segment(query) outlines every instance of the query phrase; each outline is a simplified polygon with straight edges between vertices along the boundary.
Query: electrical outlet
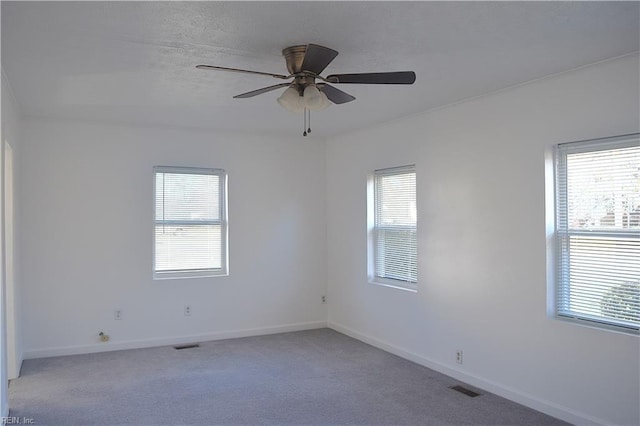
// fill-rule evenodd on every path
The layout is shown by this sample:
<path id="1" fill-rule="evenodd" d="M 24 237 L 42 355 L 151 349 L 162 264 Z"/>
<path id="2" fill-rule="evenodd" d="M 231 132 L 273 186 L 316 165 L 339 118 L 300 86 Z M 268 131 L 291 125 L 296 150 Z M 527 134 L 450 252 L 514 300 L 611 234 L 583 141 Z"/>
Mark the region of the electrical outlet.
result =
<path id="1" fill-rule="evenodd" d="M 322 304 L 326 304 L 327 302 L 327 297 L 323 295 L 322 297 L 321 295 L 321 302 Z"/>
<path id="2" fill-rule="evenodd" d="M 457 352 L 456 350 L 456 363 L 461 364 L 463 364 L 463 352 L 462 350 L 458 350 Z"/>
<path id="3" fill-rule="evenodd" d="M 118 309 L 117 308 L 114 312 L 114 319 L 117 320 L 122 320 L 122 310 Z"/>
<path id="4" fill-rule="evenodd" d="M 184 308 L 184 316 L 191 316 L 192 312 L 192 309 L 190 305 L 185 305 Z"/>

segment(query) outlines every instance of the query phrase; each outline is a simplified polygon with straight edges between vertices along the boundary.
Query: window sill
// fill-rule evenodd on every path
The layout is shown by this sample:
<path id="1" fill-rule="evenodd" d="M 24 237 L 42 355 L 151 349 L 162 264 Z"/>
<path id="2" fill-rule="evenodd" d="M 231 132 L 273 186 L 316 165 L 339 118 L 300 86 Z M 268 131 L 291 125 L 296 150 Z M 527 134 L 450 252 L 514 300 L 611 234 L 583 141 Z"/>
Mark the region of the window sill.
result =
<path id="1" fill-rule="evenodd" d="M 228 272 L 206 271 L 178 271 L 174 272 L 154 272 L 153 277 L 154 280 L 162 280 L 181 279 L 204 278 L 209 278 L 224 277 L 229 276 Z"/>
<path id="2" fill-rule="evenodd" d="M 632 328 L 628 328 L 620 326 L 617 326 L 587 319 L 562 315 L 552 315 L 551 318 L 562 322 L 601 331 L 634 336 L 640 336 L 640 330 Z"/>
<path id="3" fill-rule="evenodd" d="M 367 281 L 371 284 L 407 291 L 413 293 L 417 293 L 417 283 L 410 283 L 405 284 L 402 282 L 394 280 L 384 279 L 376 278 L 378 279 L 371 279 L 371 278 Z"/>

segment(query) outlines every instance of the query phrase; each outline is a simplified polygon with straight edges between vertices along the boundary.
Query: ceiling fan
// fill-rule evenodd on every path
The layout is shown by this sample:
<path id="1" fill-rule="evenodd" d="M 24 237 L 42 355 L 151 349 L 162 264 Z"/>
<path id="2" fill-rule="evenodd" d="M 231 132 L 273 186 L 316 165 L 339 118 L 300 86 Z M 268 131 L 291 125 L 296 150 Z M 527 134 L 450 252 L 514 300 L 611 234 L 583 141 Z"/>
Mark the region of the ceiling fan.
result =
<path id="1" fill-rule="evenodd" d="M 219 70 L 269 76 L 284 80 L 293 80 L 244 93 L 234 96 L 234 98 L 249 98 L 281 88 L 288 87 L 278 99 L 278 103 L 286 109 L 293 112 L 304 112 L 305 126 L 304 136 L 311 132 L 310 125 L 307 127 L 307 116 L 310 122 L 310 111 L 325 109 L 330 103 L 341 104 L 356 100 L 353 96 L 331 85 L 332 84 L 413 84 L 416 78 L 415 72 L 409 71 L 345 74 L 334 74 L 324 77 L 320 75 L 339 53 L 335 50 L 315 44 L 289 46 L 282 51 L 289 75 L 278 74 L 209 65 L 196 65 L 197 69 Z"/>

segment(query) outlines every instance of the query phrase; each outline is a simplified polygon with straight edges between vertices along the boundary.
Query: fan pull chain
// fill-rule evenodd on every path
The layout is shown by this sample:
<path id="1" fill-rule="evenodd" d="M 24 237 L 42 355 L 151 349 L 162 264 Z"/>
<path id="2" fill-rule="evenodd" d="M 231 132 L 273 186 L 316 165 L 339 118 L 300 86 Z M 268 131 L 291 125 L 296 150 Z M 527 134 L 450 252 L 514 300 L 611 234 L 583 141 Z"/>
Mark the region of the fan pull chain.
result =
<path id="1" fill-rule="evenodd" d="M 303 111 L 304 124 L 303 131 L 303 136 L 307 137 L 307 133 L 306 129 L 307 127 L 307 123 L 306 120 L 307 118 L 306 107 Z"/>
<path id="2" fill-rule="evenodd" d="M 308 121 L 307 130 L 307 134 L 310 134 L 311 133 L 310 122 L 311 111 L 309 109 L 308 112 Z"/>

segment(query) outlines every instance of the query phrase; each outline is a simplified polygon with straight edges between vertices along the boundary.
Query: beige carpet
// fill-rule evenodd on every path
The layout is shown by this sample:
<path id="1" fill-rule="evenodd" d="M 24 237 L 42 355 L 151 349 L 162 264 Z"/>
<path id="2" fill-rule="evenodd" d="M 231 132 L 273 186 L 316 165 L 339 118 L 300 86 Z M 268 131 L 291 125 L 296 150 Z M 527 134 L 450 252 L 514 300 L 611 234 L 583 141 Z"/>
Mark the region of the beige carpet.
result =
<path id="1" fill-rule="evenodd" d="M 10 383 L 10 415 L 33 420 L 38 425 L 255 425 L 314 425 L 558 425 L 566 423 L 486 392 L 473 398 L 448 388 L 461 383 L 453 379 L 328 329 L 200 343 L 200 348 L 178 350 L 166 347 L 30 360 L 25 361 L 21 377 Z"/>

